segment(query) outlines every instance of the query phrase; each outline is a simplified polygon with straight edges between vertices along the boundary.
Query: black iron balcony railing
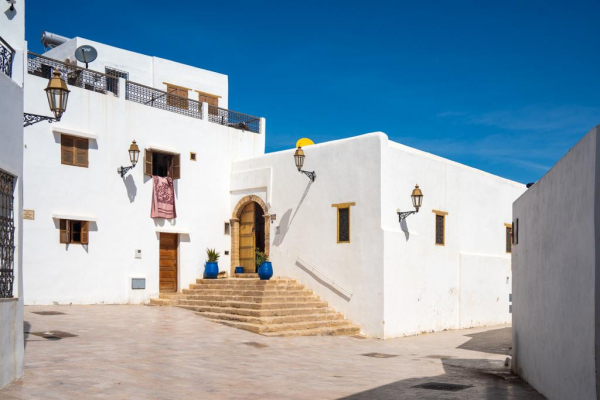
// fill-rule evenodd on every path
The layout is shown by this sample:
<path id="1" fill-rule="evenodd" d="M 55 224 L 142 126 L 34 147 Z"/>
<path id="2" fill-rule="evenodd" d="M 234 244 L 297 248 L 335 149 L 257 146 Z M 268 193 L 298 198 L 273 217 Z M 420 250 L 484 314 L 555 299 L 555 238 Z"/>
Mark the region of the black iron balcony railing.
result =
<path id="1" fill-rule="evenodd" d="M 0 171 L 0 298 L 13 298 L 14 268 L 15 232 L 14 209 L 13 207 L 14 201 L 13 195 L 16 178 L 2 171 Z"/>
<path id="2" fill-rule="evenodd" d="M 12 68 L 14 59 L 15 51 L 1 36 L 0 38 L 0 70 L 9 77 L 12 77 Z"/>
<path id="3" fill-rule="evenodd" d="M 199 119 L 202 119 L 202 103 L 197 101 L 172 94 L 166 92 L 133 82 L 127 80 L 126 85 L 126 99 L 131 101 L 180 114 Z"/>
<path id="4" fill-rule="evenodd" d="M 260 133 L 260 118 L 237 112 L 217 107 L 213 105 L 208 105 L 208 120 L 211 122 L 256 133 Z"/>
<path id="5" fill-rule="evenodd" d="M 62 62 L 30 52 L 29 51 L 27 63 L 28 73 L 34 75 L 45 78 L 50 79 L 54 71 L 58 70 L 69 86 L 78 87 L 105 94 L 110 93 L 119 96 L 118 83 L 118 77 L 108 75 L 95 71 Z"/>

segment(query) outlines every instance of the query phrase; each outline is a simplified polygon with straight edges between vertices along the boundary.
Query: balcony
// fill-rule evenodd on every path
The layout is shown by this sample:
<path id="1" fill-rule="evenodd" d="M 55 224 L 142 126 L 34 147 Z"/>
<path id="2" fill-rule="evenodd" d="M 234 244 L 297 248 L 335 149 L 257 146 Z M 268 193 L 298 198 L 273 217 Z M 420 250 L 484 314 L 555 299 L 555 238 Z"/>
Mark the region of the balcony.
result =
<path id="1" fill-rule="evenodd" d="M 9 77 L 12 77 L 12 67 L 14 59 L 15 51 L 1 36 L 0 38 L 0 71 Z"/>
<path id="2" fill-rule="evenodd" d="M 127 80 L 125 84 L 125 100 L 136 102 L 141 104 L 198 119 L 203 119 L 203 104 L 207 105 L 207 118 L 209 122 L 255 133 L 260 133 L 260 118 L 202 103 L 195 100 L 179 96 L 134 82 Z M 104 94 L 110 93 L 119 98 L 119 78 L 95 71 L 64 63 L 44 56 L 29 52 L 27 66 L 29 74 L 49 79 L 55 70 L 59 71 L 69 86 L 81 88 Z"/>

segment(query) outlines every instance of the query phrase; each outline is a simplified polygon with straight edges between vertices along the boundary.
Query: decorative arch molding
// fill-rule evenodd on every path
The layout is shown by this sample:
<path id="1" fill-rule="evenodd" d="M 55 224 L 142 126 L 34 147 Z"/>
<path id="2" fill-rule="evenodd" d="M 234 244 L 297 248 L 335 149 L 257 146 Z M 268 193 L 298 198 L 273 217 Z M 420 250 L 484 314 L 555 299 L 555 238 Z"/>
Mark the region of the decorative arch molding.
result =
<path id="1" fill-rule="evenodd" d="M 240 238 L 239 235 L 240 231 L 239 222 L 242 211 L 247 204 L 254 202 L 260 206 L 263 212 L 264 223 L 265 249 L 265 253 L 269 258 L 270 254 L 270 227 L 271 215 L 269 214 L 267 205 L 259 196 L 253 195 L 247 195 L 238 201 L 238 202 L 234 208 L 230 221 L 231 233 L 231 257 L 230 276 L 233 276 L 235 272 L 235 267 L 240 264 L 239 255 Z"/>

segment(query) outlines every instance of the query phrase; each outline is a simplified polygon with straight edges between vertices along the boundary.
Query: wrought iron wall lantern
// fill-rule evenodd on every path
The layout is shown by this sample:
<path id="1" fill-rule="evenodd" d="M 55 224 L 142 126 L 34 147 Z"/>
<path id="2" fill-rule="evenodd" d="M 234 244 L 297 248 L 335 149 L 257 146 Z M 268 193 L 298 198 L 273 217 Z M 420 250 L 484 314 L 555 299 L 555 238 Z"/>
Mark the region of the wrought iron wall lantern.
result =
<path id="1" fill-rule="evenodd" d="M 413 190 L 411 196 L 412 202 L 415 209 L 415 211 L 411 211 L 405 212 L 397 211 L 399 218 L 400 222 L 408 217 L 409 215 L 413 214 L 418 213 L 419 209 L 422 205 L 423 195 L 421 190 L 417 184 Z"/>
<path id="2" fill-rule="evenodd" d="M 49 123 L 60 120 L 63 114 L 66 110 L 69 92 L 66 82 L 62 79 L 61 74 L 58 70 L 55 70 L 52 79 L 51 77 L 45 90 L 47 95 L 49 106 L 55 117 L 50 117 L 34 114 L 24 113 L 24 127 L 26 127 L 42 121 L 46 121 Z"/>
<path id="3" fill-rule="evenodd" d="M 298 147 L 294 155 L 295 163 L 297 168 L 299 172 L 304 174 L 306 175 L 314 182 L 316 178 L 316 172 L 312 171 L 308 171 L 302 170 L 303 164 L 304 164 L 305 156 L 304 152 L 302 149 L 302 147 Z"/>
<path id="4" fill-rule="evenodd" d="M 14 5 L 16 4 L 16 0 L 6 0 L 8 4 L 9 2 L 10 6 L 9 10 L 11 11 L 14 11 L 15 10 Z"/>
<path id="5" fill-rule="evenodd" d="M 130 170 L 135 167 L 138 161 L 140 152 L 139 148 L 135 140 L 134 140 L 130 146 L 129 150 L 128 150 L 130 161 L 132 165 L 127 167 L 120 166 L 117 170 L 117 171 L 120 175 L 123 178 L 129 170 Z"/>

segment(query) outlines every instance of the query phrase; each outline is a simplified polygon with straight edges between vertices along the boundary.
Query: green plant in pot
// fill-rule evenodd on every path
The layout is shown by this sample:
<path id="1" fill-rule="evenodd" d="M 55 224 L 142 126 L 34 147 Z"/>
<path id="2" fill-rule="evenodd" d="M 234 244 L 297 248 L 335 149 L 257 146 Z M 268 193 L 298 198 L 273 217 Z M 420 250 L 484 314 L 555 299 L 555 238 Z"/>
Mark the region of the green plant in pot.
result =
<path id="1" fill-rule="evenodd" d="M 261 280 L 270 280 L 273 275 L 272 263 L 271 262 L 266 254 L 257 249 L 255 255 L 255 262 L 258 269 L 258 275 Z"/>
<path id="2" fill-rule="evenodd" d="M 209 279 L 216 279 L 219 272 L 218 261 L 220 257 L 220 253 L 214 249 L 207 248 L 206 250 L 207 256 L 207 260 L 205 264 L 204 278 Z"/>

